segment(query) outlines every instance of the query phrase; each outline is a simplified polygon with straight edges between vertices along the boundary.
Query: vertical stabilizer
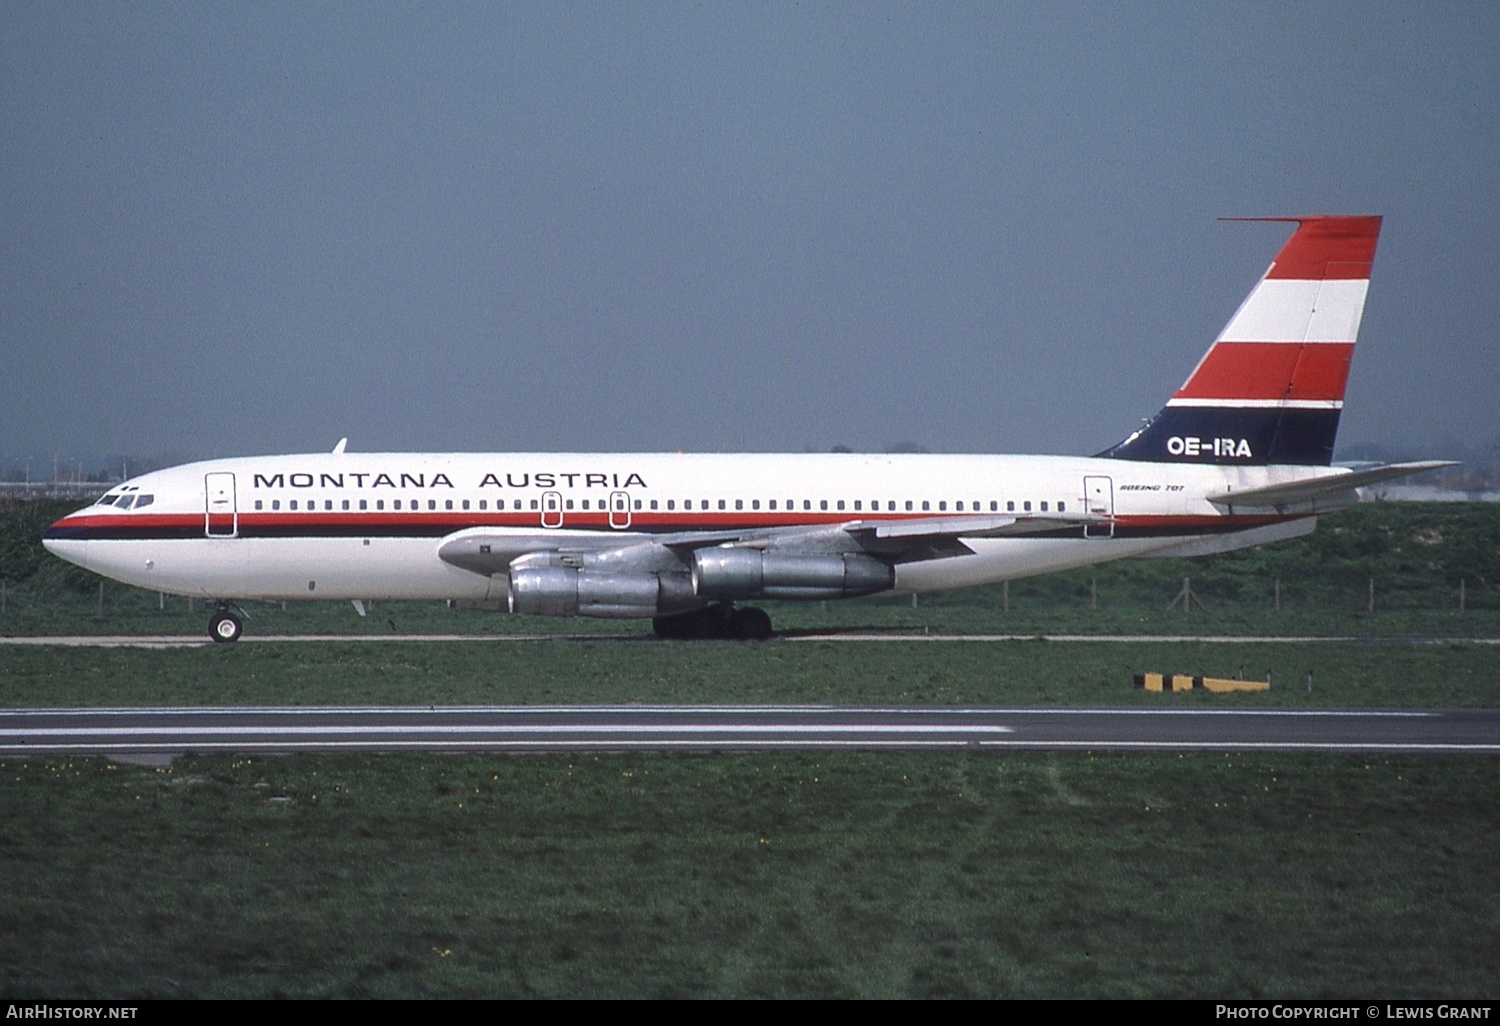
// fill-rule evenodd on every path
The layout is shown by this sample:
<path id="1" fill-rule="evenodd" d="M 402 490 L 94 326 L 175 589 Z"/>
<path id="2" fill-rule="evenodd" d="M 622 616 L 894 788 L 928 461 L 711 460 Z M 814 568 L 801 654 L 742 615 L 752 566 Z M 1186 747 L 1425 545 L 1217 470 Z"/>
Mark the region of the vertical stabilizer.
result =
<path id="1" fill-rule="evenodd" d="M 1381 219 L 1377 216 L 1322 215 L 1293 218 L 1238 218 L 1230 220 L 1290 221 L 1298 225 L 1268 270 L 1188 378 L 1163 409 L 1142 428 L 1100 456 L 1134 460 L 1229 465 L 1330 465 L 1350 364 L 1365 301 Z"/>

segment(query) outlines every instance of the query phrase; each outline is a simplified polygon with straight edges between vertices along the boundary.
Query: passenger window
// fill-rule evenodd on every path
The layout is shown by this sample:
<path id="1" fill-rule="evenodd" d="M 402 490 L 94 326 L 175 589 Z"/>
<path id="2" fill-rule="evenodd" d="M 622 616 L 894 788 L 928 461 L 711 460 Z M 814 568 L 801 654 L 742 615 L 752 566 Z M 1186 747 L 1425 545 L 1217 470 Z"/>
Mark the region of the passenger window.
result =
<path id="1" fill-rule="evenodd" d="M 393 510 L 400 510 L 402 507 L 401 500 L 397 499 L 393 501 Z M 296 509 L 295 504 L 295 500 L 293 500 L 293 504 L 292 508 Z"/>
<path id="2" fill-rule="evenodd" d="M 896 511 L 896 501 L 892 500 L 888 502 L 888 511 Z"/>
<path id="3" fill-rule="evenodd" d="M 914 507 L 913 501 L 907 500 L 905 503 L 905 511 L 913 511 Z"/>
<path id="4" fill-rule="evenodd" d="M 675 500 L 667 500 L 666 507 L 668 511 L 673 511 L 675 504 Z M 686 509 L 686 503 L 685 506 Z"/>
<path id="5" fill-rule="evenodd" d="M 720 499 L 718 502 L 718 509 L 722 510 L 726 509 L 726 500 Z"/>
<path id="6" fill-rule="evenodd" d="M 652 499 L 649 503 L 649 508 L 654 511 L 658 509 L 658 500 Z"/>
<path id="7" fill-rule="evenodd" d="M 367 500 L 361 499 L 359 502 L 359 509 L 362 511 L 367 510 L 368 506 Z M 273 509 L 275 505 L 273 501 Z"/>
<path id="8" fill-rule="evenodd" d="M 760 510 L 760 500 L 752 500 L 751 506 L 753 510 Z"/>
<path id="9" fill-rule="evenodd" d="M 539 501 L 536 499 L 532 499 L 530 502 L 530 509 L 534 511 L 539 509 Z"/>
<path id="10" fill-rule="evenodd" d="M 921 505 L 922 511 L 930 511 L 930 501 L 926 500 L 923 500 Z"/>
<path id="11" fill-rule="evenodd" d="M 487 510 L 488 507 L 486 499 L 481 499 L 478 503 L 478 508 L 482 511 Z"/>
<path id="12" fill-rule="evenodd" d="M 461 505 L 462 509 L 466 511 L 470 509 L 470 500 L 466 499 L 461 500 Z"/>
<path id="13" fill-rule="evenodd" d="M 812 510 L 811 500 L 803 500 L 803 510 Z"/>
<path id="14" fill-rule="evenodd" d="M 255 500 L 254 505 L 254 509 L 258 511 L 263 509 L 263 500 Z"/>
<path id="15" fill-rule="evenodd" d="M 1065 501 L 1058 501 L 1057 506 L 1057 512 L 1065 512 Z"/>
<path id="16" fill-rule="evenodd" d="M 939 501 L 939 511 L 947 511 L 947 505 L 946 501 Z"/>
<path id="17" fill-rule="evenodd" d="M 777 509 L 777 500 L 769 500 L 769 510 L 773 511 Z"/>
<path id="18" fill-rule="evenodd" d="M 518 511 L 522 510 L 522 500 L 518 498 L 514 500 L 513 507 L 514 510 Z M 503 501 L 501 504 L 503 505 Z"/>
<path id="19" fill-rule="evenodd" d="M 998 501 L 992 500 L 990 503 L 990 511 L 998 511 Z"/>
<path id="20" fill-rule="evenodd" d="M 429 511 L 436 510 L 437 506 L 437 501 L 434 499 L 428 499 L 428 507 Z"/>
<path id="21" fill-rule="evenodd" d="M 350 510 L 350 500 L 344 499 L 341 504 L 341 508 L 344 510 Z"/>
<path id="22" fill-rule="evenodd" d="M 1040 510 L 1044 512 L 1048 510 L 1048 502 L 1043 500 L 1040 504 Z"/>
<path id="23" fill-rule="evenodd" d="M 643 508 L 643 504 L 642 500 L 637 499 L 633 501 L 635 510 L 640 510 Z"/>
<path id="24" fill-rule="evenodd" d="M 453 510 L 453 500 L 449 499 L 445 501 L 445 510 Z"/>
<path id="25" fill-rule="evenodd" d="M 384 500 L 376 500 L 376 510 L 384 510 L 385 507 Z"/>
<path id="26" fill-rule="evenodd" d="M 290 500 L 288 509 L 294 511 L 298 509 L 298 500 Z M 129 504 L 129 497 L 127 497 L 125 502 L 120 504 L 121 508 L 127 508 Z"/>
<path id="27" fill-rule="evenodd" d="M 837 500 L 836 505 L 837 510 L 841 511 L 845 509 L 845 500 Z"/>
<path id="28" fill-rule="evenodd" d="M 735 510 L 743 510 L 744 506 L 743 500 L 738 500 L 738 498 L 735 502 Z"/>
<path id="29" fill-rule="evenodd" d="M 1031 511 L 1032 507 L 1032 502 L 1029 500 L 1023 502 L 1023 510 L 1027 512 Z"/>
<path id="30" fill-rule="evenodd" d="M 1007 512 L 1011 512 L 1015 511 L 1015 503 L 1012 499 L 1011 501 L 1007 501 L 1006 506 Z"/>
<path id="31" fill-rule="evenodd" d="M 273 511 L 280 509 L 280 500 L 272 500 L 271 506 Z"/>
<path id="32" fill-rule="evenodd" d="M 854 511 L 859 511 L 863 508 L 860 500 L 854 500 L 853 507 Z"/>
<path id="33" fill-rule="evenodd" d="M 820 500 L 820 510 L 828 510 L 828 500 Z"/>

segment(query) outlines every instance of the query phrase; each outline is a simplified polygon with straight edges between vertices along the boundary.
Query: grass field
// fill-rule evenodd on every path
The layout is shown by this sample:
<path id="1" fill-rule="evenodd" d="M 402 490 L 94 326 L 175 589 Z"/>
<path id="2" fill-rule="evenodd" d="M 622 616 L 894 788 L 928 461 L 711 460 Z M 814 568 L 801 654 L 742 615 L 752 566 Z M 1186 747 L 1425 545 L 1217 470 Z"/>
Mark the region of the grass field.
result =
<path id="1" fill-rule="evenodd" d="M 3 764 L 6 890 L 0 909 L 0 990 L 9 996 L 723 996 L 727 997 L 1492 996 L 1500 983 L 1495 800 L 1500 760 L 1289 756 L 781 754 L 754 755 L 191 758 L 159 770 L 82 759 Z"/>
<path id="2" fill-rule="evenodd" d="M 6 760 L 0 767 L 0 992 L 12 996 L 1489 996 L 1500 982 L 1500 846 L 1496 845 L 1500 759 L 1234 755 L 779 753 L 737 755 L 187 757 L 158 769 L 85 759 Z M 1142 705 L 1495 705 L 1496 649 L 1478 644 L 804 642 L 680 644 L 610 640 L 266 643 L 167 650 L 4 648 L 0 696 L 5 705 L 772 701 Z M 1285 685 L 1251 696 L 1145 695 L 1128 684 L 1135 667 L 1232 674 L 1244 660 L 1248 677 L 1268 665 Z M 1299 673 L 1315 667 L 1311 695 Z"/>
<path id="3" fill-rule="evenodd" d="M 597 641 L 355 642 L 269 642 L 159 650 L 0 646 L 0 706 L 41 706 L 575 703 L 789 703 L 1133 705 L 1463 707 L 1500 705 L 1500 646 L 1471 643 L 1339 643 L 1079 642 L 1021 641 L 688 643 L 605 638 Z M 1211 696 L 1201 692 L 1172 695 L 1140 693 L 1131 687 L 1132 674 L 1144 670 L 1273 680 L 1270 692 Z"/>

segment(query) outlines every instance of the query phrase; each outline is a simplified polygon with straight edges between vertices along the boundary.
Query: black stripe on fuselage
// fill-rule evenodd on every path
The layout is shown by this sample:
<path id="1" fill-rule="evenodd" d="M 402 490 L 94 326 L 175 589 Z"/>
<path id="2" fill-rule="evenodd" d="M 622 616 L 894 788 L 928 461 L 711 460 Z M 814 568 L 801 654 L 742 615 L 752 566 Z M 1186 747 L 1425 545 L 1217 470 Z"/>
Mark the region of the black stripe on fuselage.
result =
<path id="1" fill-rule="evenodd" d="M 233 537 L 246 539 L 441 538 L 462 530 L 485 528 L 542 532 L 561 529 L 544 528 L 534 522 L 523 524 L 483 522 L 457 525 L 450 523 L 403 522 L 357 524 L 292 522 L 287 523 L 240 525 L 237 535 L 206 535 L 202 523 L 155 525 L 121 523 L 105 525 L 54 525 L 43 534 L 45 539 L 145 541 L 150 540 L 228 540 Z M 1122 539 L 1205 536 L 1232 533 L 1284 519 L 1279 517 L 1223 518 L 1178 524 L 1164 518 L 1151 523 L 1117 523 L 1112 537 Z M 747 534 L 771 528 L 772 524 L 738 525 L 731 523 L 676 522 L 671 524 L 639 525 L 613 531 L 607 527 L 567 525 L 567 531 L 586 530 L 601 536 L 619 536 L 623 542 L 633 537 L 671 534 L 743 532 Z M 1015 537 L 1030 539 L 1074 539 L 1083 537 L 1082 526 L 1063 526 Z M 846 521 L 836 521 L 805 526 L 829 526 Z"/>

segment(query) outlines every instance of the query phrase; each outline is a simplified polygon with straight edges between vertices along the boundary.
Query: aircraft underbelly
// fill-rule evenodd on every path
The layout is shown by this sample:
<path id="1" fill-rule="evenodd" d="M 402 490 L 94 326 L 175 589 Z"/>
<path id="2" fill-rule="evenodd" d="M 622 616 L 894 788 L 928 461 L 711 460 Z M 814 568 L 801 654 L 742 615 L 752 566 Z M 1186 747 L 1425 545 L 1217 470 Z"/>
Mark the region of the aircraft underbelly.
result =
<path id="1" fill-rule="evenodd" d="M 965 539 L 965 544 L 975 552 L 971 555 L 901 564 L 897 565 L 894 592 L 922 592 L 989 584 L 1138 556 L 1178 543 L 1182 539 L 1170 538 L 1120 539 L 1110 538 L 1032 539 L 1012 538 L 1008 539 Z"/>
<path id="2" fill-rule="evenodd" d="M 483 599 L 490 582 L 487 578 L 446 565 L 436 557 L 432 539 L 373 538 L 369 539 L 262 539 L 116 540 L 79 543 L 88 547 L 72 559 L 115 579 L 145 589 L 183 595 L 249 600 L 402 599 L 412 600 Z"/>

